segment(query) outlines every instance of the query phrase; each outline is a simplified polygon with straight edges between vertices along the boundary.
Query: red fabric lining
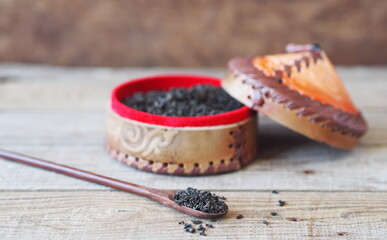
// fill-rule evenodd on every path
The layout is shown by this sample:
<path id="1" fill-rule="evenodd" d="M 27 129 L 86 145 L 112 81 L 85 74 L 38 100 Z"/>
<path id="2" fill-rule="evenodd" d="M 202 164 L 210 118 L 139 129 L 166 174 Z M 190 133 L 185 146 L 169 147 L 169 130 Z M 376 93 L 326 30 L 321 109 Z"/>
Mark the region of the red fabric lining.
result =
<path id="1" fill-rule="evenodd" d="M 135 92 L 145 92 L 151 90 L 168 90 L 175 87 L 183 87 L 188 88 L 195 85 L 202 84 L 208 84 L 219 87 L 220 85 L 220 80 L 216 78 L 202 76 L 182 75 L 162 75 L 137 79 L 124 83 L 113 89 L 111 99 L 111 106 L 114 112 L 115 112 L 122 117 L 150 124 L 161 125 L 175 127 L 204 126 L 212 126 L 230 124 L 238 122 L 243 120 L 255 113 L 245 106 L 236 110 L 220 114 L 195 117 L 170 117 L 152 114 L 136 110 L 125 105 L 121 102 L 125 97 L 130 96 Z"/>

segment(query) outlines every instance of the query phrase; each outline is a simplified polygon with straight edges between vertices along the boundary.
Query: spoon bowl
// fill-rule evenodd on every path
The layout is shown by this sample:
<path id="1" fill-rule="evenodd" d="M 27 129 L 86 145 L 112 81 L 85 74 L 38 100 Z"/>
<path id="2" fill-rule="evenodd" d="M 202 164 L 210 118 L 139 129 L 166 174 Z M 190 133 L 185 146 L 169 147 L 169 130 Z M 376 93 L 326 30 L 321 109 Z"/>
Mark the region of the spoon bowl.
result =
<path id="1" fill-rule="evenodd" d="M 228 213 L 227 212 L 215 213 L 208 213 L 197 210 L 183 206 L 182 206 L 178 204 L 174 201 L 174 195 L 177 191 L 165 190 L 156 189 L 150 188 L 146 188 L 151 192 L 155 194 L 150 196 L 145 196 L 152 200 L 156 201 L 166 206 L 168 206 L 177 210 L 196 217 L 201 218 L 211 219 L 218 218 Z"/>

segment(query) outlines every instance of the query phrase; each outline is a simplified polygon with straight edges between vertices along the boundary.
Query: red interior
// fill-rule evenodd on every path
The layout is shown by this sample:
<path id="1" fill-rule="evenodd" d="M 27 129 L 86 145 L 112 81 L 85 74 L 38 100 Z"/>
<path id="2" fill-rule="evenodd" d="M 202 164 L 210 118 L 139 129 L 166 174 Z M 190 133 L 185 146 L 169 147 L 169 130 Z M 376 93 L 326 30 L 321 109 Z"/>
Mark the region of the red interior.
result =
<path id="1" fill-rule="evenodd" d="M 122 84 L 113 89 L 111 101 L 111 106 L 114 112 L 115 112 L 122 117 L 146 123 L 160 125 L 175 127 L 204 126 L 212 126 L 236 123 L 237 122 L 245 119 L 255 113 L 245 106 L 241 108 L 228 112 L 220 114 L 195 117 L 170 117 L 152 114 L 136 110 L 125 105 L 121 101 L 126 97 L 130 96 L 135 92 L 146 92 L 150 90 L 168 90 L 175 87 L 183 87 L 188 88 L 195 85 L 202 84 L 208 84 L 220 87 L 220 80 L 216 78 L 211 77 L 184 75 L 163 75 L 137 79 Z"/>

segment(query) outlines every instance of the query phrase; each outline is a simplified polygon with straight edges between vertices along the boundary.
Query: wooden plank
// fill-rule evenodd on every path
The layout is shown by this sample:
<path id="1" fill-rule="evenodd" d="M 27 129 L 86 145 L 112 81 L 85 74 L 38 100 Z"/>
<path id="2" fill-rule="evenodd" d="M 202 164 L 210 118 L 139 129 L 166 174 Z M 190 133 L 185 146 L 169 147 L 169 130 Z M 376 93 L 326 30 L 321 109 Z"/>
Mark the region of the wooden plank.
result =
<path id="1" fill-rule="evenodd" d="M 164 188 L 184 188 L 188 186 L 200 187 L 204 185 L 211 189 L 255 189 L 340 190 L 387 190 L 387 177 L 385 157 L 387 153 L 385 142 L 380 145 L 367 144 L 368 136 L 358 148 L 350 152 L 335 149 L 309 140 L 280 126 L 267 123 L 262 129 L 261 140 L 261 153 L 257 160 L 248 166 L 237 172 L 215 176 L 193 177 L 173 177 L 142 172 L 120 164 L 107 155 L 103 147 L 104 130 L 101 124 L 101 129 L 90 127 L 81 130 L 70 130 L 63 126 L 64 130 L 56 136 L 49 136 L 50 129 L 43 131 L 44 127 L 31 132 L 27 140 L 20 140 L 20 145 L 16 140 L 24 137 L 23 133 L 8 136 L 11 142 L 1 141 L 0 147 L 90 171 L 125 180 L 139 183 L 140 179 L 143 185 Z M 11 162 L 0 160 L 0 189 L 100 189 L 99 186 L 71 179 L 67 177 Z M 0 139 L 4 139 L 3 135 Z"/>
<path id="2" fill-rule="evenodd" d="M 176 177 L 146 173 L 125 166 L 110 158 L 104 151 L 105 117 L 109 93 L 113 86 L 128 78 L 169 72 L 196 73 L 221 77 L 224 70 L 158 69 L 128 69 L 86 68 L 72 69 L 37 66 L 0 65 L 0 147 L 125 180 L 143 184 L 152 187 L 170 189 L 183 189 L 189 186 L 219 191 L 227 197 L 231 211 L 229 216 L 216 224 L 216 228 L 208 230 L 210 239 L 230 238 L 235 239 L 383 239 L 387 234 L 387 201 L 387 171 L 385 157 L 387 153 L 387 128 L 384 122 L 387 116 L 387 101 L 382 101 L 387 93 L 385 79 L 387 68 L 343 68 L 339 69 L 352 96 L 364 112 L 371 129 L 357 149 L 349 152 L 335 149 L 309 140 L 279 125 L 264 117 L 260 118 L 260 139 L 261 155 L 252 164 L 238 172 L 214 176 L 196 177 Z M 147 200 L 100 186 L 0 159 L 0 239 L 127 239 L 181 239 L 200 236 L 185 233 L 177 222 L 182 220 L 189 221 L 189 217 L 162 207 Z M 280 198 L 288 203 L 285 207 L 280 208 L 275 204 Z M 271 189 L 281 190 L 280 196 L 270 194 Z M 369 93 L 365 94 L 363 85 L 366 79 Z M 273 217 L 268 213 L 274 210 L 280 215 Z M 235 220 L 237 214 L 243 214 L 246 218 Z M 261 224 L 262 219 L 268 220 L 268 226 Z M 298 218 L 299 222 L 289 221 L 288 218 Z"/>
<path id="3" fill-rule="evenodd" d="M 193 218 L 143 198 L 116 191 L 66 191 L 40 192 L 20 191 L 14 192 L 2 191 L 0 195 L 0 238 L 5 239 L 119 239 L 184 239 L 188 238 L 203 239 L 198 233 L 194 234 L 184 232 L 183 226 L 178 224 L 179 221 L 189 222 Z M 387 234 L 387 192 L 281 192 L 277 196 L 267 192 L 226 191 L 218 193 L 227 197 L 230 210 L 229 214 L 216 222 L 212 223 L 215 227 L 207 230 L 208 239 L 384 239 Z M 287 204 L 283 207 L 276 206 L 279 199 L 285 200 Z M 239 220 L 235 218 L 239 213 L 245 217 Z M 271 216 L 271 211 L 276 211 L 279 215 Z M 268 221 L 268 225 L 261 224 L 264 219 Z"/>
<path id="4" fill-rule="evenodd" d="M 387 34 L 385 30 L 387 15 L 387 2 L 382 0 L 340 0 L 311 1 L 307 0 L 285 1 L 245 0 L 241 1 L 223 0 L 211 1 L 181 0 L 118 0 L 114 1 L 94 0 L 77 0 L 75 5 L 68 6 L 68 0 L 0 0 L 1 31 L 2 37 L 0 44 L 0 61 L 27 62 L 38 62 L 63 65 L 158 66 L 223 66 L 229 57 L 239 55 L 264 54 L 282 52 L 286 43 L 290 41 L 302 43 L 318 41 L 329 54 L 336 63 L 351 64 L 386 64 L 387 53 L 384 47 L 387 40 Z"/>
<path id="5" fill-rule="evenodd" d="M 34 109 L 49 108 L 53 109 L 74 108 L 85 109 L 89 108 L 96 109 L 105 109 L 108 103 L 110 91 L 117 85 L 127 80 L 147 76 L 159 74 L 193 74 L 215 76 L 223 76 L 223 72 L 215 69 L 202 70 L 193 69 L 136 68 L 115 69 L 107 68 L 70 68 L 41 66 L 19 65 L 12 65 L 0 64 L 0 100 L 0 109 Z"/>
<path id="6" fill-rule="evenodd" d="M 170 177 L 143 173 L 117 163 L 105 154 L 103 147 L 105 128 L 105 116 L 109 90 L 122 79 L 177 70 L 155 69 L 130 69 L 86 68 L 72 69 L 37 66 L 0 65 L 0 74 L 3 78 L 0 88 L 1 97 L 0 106 L 0 147 L 44 158 L 50 160 L 130 181 L 141 179 L 147 186 L 162 187 L 183 188 L 189 185 L 198 186 L 204 182 L 212 189 L 269 189 L 273 188 L 286 189 L 356 190 L 385 190 L 387 186 L 386 171 L 384 158 L 386 154 L 387 132 L 384 122 L 387 113 L 384 107 L 387 102 L 375 99 L 360 101 L 364 104 L 365 112 L 371 129 L 358 148 L 351 152 L 340 151 L 312 141 L 296 134 L 263 117 L 260 120 L 261 155 L 257 161 L 239 172 L 212 177 L 188 178 L 179 178 L 170 185 Z M 0 165 L 0 189 L 54 189 L 58 187 L 68 189 L 100 189 L 96 186 L 53 174 L 7 162 L 1 160 Z M 378 97 L 385 96 L 384 76 L 387 72 L 387 68 L 357 68 L 340 68 L 350 90 L 359 98 L 363 96 Z M 378 94 L 363 94 L 364 79 L 370 75 L 373 80 L 369 83 L 370 89 Z M 221 70 L 195 70 L 208 75 L 220 75 Z M 304 174 L 303 170 L 313 170 L 316 174 Z M 230 177 L 238 180 L 228 185 Z M 196 72 L 184 69 L 179 72 Z M 27 176 L 32 177 L 34 181 L 28 181 Z M 275 180 L 284 178 L 286 181 Z"/>
<path id="7" fill-rule="evenodd" d="M 158 74 L 180 73 L 206 75 L 219 77 L 223 77 L 225 73 L 225 69 L 199 69 L 157 68 L 124 68 L 120 69 L 104 68 L 70 68 L 39 66 L 19 65 L 12 65 L 0 64 L 0 110 L 13 109 L 31 109 L 52 108 L 56 109 L 71 108 L 80 108 L 105 109 L 107 105 L 111 89 L 116 85 L 128 79 Z M 387 106 L 387 101 L 381 101 L 387 94 L 387 85 L 384 83 L 387 75 L 387 68 L 379 67 L 370 68 L 358 67 L 338 67 L 338 70 L 354 101 L 361 109 L 365 110 L 368 108 L 382 108 Z M 365 93 L 364 84 L 367 84 L 367 93 Z"/>
<path id="8" fill-rule="evenodd" d="M 10 110 L 0 111 L 0 126 L 2 126 L 0 133 L 0 145 L 16 145 L 20 144 L 27 145 L 46 144 L 50 145 L 59 144 L 100 144 L 104 139 L 107 109 L 55 109 L 25 110 Z M 369 131 L 364 138 L 360 147 L 381 147 L 387 145 L 387 126 L 385 126 L 385 120 L 387 116 L 387 110 L 379 108 L 367 109 L 364 113 L 369 125 Z M 261 115 L 259 121 L 262 140 L 279 137 L 290 138 L 296 138 L 295 141 L 303 141 L 301 137 L 297 139 L 298 135 L 267 118 Z M 282 139 L 277 139 L 280 144 Z"/>
<path id="9" fill-rule="evenodd" d="M 170 177 L 141 172 L 118 163 L 107 155 L 104 149 L 105 127 L 105 112 L 98 110 L 65 110 L 8 111 L 0 113 L 0 124 L 3 128 L 0 132 L 0 147 L 53 161 L 125 180 L 136 182 L 140 179 L 142 183 L 148 186 L 167 188 L 184 188 L 191 185 L 199 187 L 205 182 L 207 187 L 213 189 L 265 189 L 336 190 L 387 190 L 387 172 L 385 158 L 387 151 L 387 128 L 384 123 L 387 114 L 376 109 L 366 112 L 370 122 L 370 131 L 358 148 L 350 152 L 338 150 L 305 138 L 265 118 L 261 117 L 260 147 L 261 154 L 255 162 L 238 172 L 216 176 L 212 176 L 193 178 L 175 177 L 178 181 L 171 181 Z M 0 160 L 0 189 L 100 189 L 97 186 L 17 164 Z M 313 174 L 304 174 L 304 170 L 314 170 Z M 237 179 L 230 183 L 229 178 Z"/>

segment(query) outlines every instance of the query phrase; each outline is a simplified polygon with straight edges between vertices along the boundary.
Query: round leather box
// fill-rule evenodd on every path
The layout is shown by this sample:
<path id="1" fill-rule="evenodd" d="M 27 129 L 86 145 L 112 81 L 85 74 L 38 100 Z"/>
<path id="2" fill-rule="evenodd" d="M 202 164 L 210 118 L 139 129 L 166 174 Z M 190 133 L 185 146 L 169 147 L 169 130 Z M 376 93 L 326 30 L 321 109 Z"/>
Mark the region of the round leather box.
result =
<path id="1" fill-rule="evenodd" d="M 132 95 L 136 92 L 146 92 L 152 90 L 168 90 L 172 88 L 183 87 L 187 88 L 200 84 L 209 84 L 220 88 L 220 80 L 212 77 L 176 75 L 164 75 L 132 80 L 116 87 L 112 93 L 110 110 L 108 114 L 107 141 L 107 148 L 111 156 L 123 163 L 140 170 L 164 174 L 185 175 L 194 175 L 215 174 L 237 170 L 254 160 L 257 153 L 257 113 L 244 106 L 238 109 L 221 114 L 193 117 L 170 117 L 152 114 L 136 110 L 121 103 L 124 98 Z"/>

